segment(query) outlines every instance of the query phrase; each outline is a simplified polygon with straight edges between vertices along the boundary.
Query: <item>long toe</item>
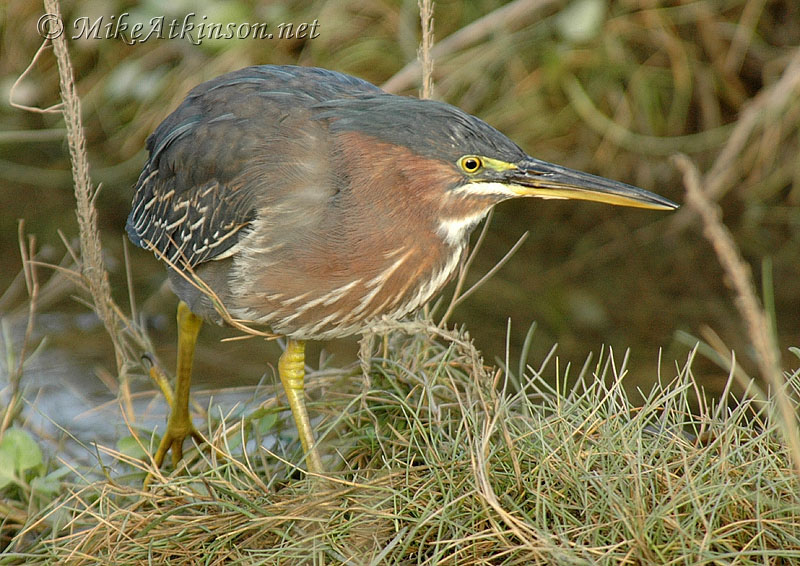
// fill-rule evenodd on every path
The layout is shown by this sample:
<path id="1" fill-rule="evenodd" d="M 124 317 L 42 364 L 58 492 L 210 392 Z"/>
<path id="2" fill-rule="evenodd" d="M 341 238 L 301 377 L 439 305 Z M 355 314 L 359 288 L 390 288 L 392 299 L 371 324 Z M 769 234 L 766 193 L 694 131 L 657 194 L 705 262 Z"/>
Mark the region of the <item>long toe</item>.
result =
<path id="1" fill-rule="evenodd" d="M 177 467 L 178 464 L 183 457 L 183 445 L 184 441 L 187 437 L 191 437 L 198 443 L 203 443 L 203 438 L 190 422 L 177 424 L 170 422 L 165 433 L 160 442 L 153 460 L 156 467 L 161 467 L 166 456 L 167 452 L 171 452 L 173 467 Z"/>

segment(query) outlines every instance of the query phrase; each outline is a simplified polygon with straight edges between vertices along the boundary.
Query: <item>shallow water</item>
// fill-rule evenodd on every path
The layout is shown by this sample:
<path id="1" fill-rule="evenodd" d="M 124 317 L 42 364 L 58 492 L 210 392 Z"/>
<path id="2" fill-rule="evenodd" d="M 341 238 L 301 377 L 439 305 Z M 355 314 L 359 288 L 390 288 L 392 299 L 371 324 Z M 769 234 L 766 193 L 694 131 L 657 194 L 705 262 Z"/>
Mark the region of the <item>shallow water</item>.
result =
<path id="1" fill-rule="evenodd" d="M 131 435 L 130 427 L 136 427 L 143 442 L 149 443 L 151 430 L 163 434 L 169 409 L 161 393 L 146 376 L 131 375 L 131 402 L 133 417 L 126 415 L 116 391 L 116 379 L 107 371 L 113 367 L 113 357 L 109 357 L 111 346 L 95 314 L 49 314 L 38 316 L 31 343 L 35 345 L 46 339 L 28 358 L 22 374 L 23 410 L 26 428 L 36 432 L 39 440 L 50 444 L 45 453 L 72 465 L 95 467 L 98 453 L 94 445 L 117 448 L 119 440 Z M 225 415 L 229 423 L 249 413 L 274 394 L 274 386 L 262 379 L 266 374 L 257 374 L 240 381 L 238 373 L 230 372 L 224 390 L 214 386 L 213 380 L 202 378 L 206 364 L 201 364 L 192 391 L 194 405 L 212 410 L 214 415 Z M 2 346 L 5 351 L 19 352 L 25 329 L 25 320 L 18 317 L 15 323 L 6 322 Z M 0 403 L 8 403 L 11 393 L 7 363 L 0 366 Z M 195 425 L 204 433 L 207 427 L 205 419 L 195 411 Z M 263 439 L 272 450 L 278 439 L 268 437 Z M 87 345 L 96 351 L 94 355 L 85 355 Z M 65 346 L 70 341 L 75 341 L 72 348 Z M 107 464 L 112 462 L 111 458 L 103 457 Z"/>

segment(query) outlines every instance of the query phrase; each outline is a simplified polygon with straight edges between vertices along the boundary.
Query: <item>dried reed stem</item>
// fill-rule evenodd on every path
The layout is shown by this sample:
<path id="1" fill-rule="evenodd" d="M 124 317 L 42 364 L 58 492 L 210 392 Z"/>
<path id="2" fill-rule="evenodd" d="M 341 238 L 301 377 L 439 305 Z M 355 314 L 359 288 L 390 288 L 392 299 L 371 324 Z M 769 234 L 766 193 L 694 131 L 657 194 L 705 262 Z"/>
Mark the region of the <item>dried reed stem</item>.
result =
<path id="1" fill-rule="evenodd" d="M 86 279 L 99 316 L 111 334 L 116 334 L 117 322 L 109 307 L 111 297 L 108 276 L 103 263 L 101 245 L 97 223 L 97 212 L 93 202 L 98 192 L 93 189 L 89 173 L 85 136 L 81 120 L 81 111 L 80 100 L 76 92 L 73 73 L 65 37 L 59 36 L 53 40 L 54 51 L 57 59 L 62 99 L 64 103 L 62 111 L 64 116 L 71 161 L 75 195 L 77 204 L 76 213 L 78 217 L 82 264 L 82 273 Z M 49 13 L 60 14 L 59 3 L 55 0 L 45 0 L 45 8 Z"/>
<path id="2" fill-rule="evenodd" d="M 780 354 L 766 314 L 756 294 L 750 268 L 741 255 L 731 234 L 722 222 L 720 208 L 701 189 L 700 173 L 690 159 L 684 155 L 677 155 L 674 162 L 683 173 L 688 205 L 701 217 L 704 227 L 704 235 L 712 245 L 736 295 L 736 305 L 746 326 L 751 343 L 756 351 L 759 368 L 762 377 L 771 387 L 779 409 L 785 435 L 796 471 L 800 476 L 800 433 L 798 429 L 797 416 L 792 402 L 787 393 L 780 365 Z"/>
<path id="3" fill-rule="evenodd" d="M 434 42 L 433 17 L 434 8 L 432 0 L 418 0 L 418 5 L 420 13 L 421 25 L 421 43 L 418 53 L 418 59 L 421 65 L 422 77 L 422 87 L 420 93 L 420 98 L 428 99 L 433 97 L 433 60 L 432 51 Z"/>
<path id="4" fill-rule="evenodd" d="M 104 325 L 114 347 L 116 364 L 122 393 L 130 415 L 133 415 L 127 376 L 129 360 L 121 338 L 121 323 L 111 293 L 108 275 L 104 265 L 95 202 L 99 189 L 92 186 L 86 149 L 86 139 L 81 120 L 81 102 L 76 90 L 73 71 L 69 55 L 66 37 L 62 34 L 52 40 L 57 63 L 63 105 L 61 109 L 64 117 L 71 162 L 81 249 L 81 272 L 91 295 L 96 313 Z M 44 0 L 45 10 L 61 19 L 59 0 Z"/>

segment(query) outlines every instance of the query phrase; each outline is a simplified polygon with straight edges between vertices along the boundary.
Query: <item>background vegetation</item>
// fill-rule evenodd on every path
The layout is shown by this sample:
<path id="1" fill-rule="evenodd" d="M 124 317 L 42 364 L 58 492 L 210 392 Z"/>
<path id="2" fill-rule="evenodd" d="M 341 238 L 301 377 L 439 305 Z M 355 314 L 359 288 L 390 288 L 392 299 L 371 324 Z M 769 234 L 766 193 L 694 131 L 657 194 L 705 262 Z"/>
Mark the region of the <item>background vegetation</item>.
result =
<path id="1" fill-rule="evenodd" d="M 496 18 L 500 2 L 438 2 L 434 30 L 446 53 L 434 51 L 435 95 L 491 122 L 535 156 L 643 186 L 682 203 L 681 176 L 668 158 L 675 152 L 688 153 L 705 172 L 716 162 L 748 103 L 761 101 L 754 126 L 744 131 L 745 147 L 736 154 L 717 195 L 727 223 L 760 282 L 763 261 L 767 259 L 781 348 L 796 344 L 800 305 L 798 280 L 797 137 L 798 98 L 790 87 L 778 104 L 764 105 L 762 100 L 785 72 L 800 38 L 800 8 L 788 1 L 558 3 L 518 2 Z M 737 352 L 744 367 L 752 369 L 740 325 L 719 268 L 690 214 L 668 215 L 575 202 L 531 201 L 500 208 L 471 276 L 474 282 L 527 230 L 531 233 L 511 262 L 456 312 L 454 319 L 482 329 L 475 340 L 491 357 L 504 350 L 509 314 L 514 314 L 510 335 L 512 346 L 519 348 L 532 321 L 539 326 L 533 352 L 541 354 L 557 341 L 561 357 L 578 362 L 601 344 L 632 349 L 632 367 L 651 373 L 659 347 L 671 358 L 693 346 L 680 333 L 713 337 Z M 312 40 L 173 41 L 164 39 L 130 45 L 118 40 L 82 40 L 71 43 L 78 91 L 83 101 L 88 150 L 94 182 L 104 185 L 97 202 L 116 297 L 126 296 L 120 240 L 133 185 L 144 160 L 144 139 L 194 85 L 221 73 L 250 64 L 283 63 L 325 66 L 384 84 L 417 56 L 419 19 L 415 2 L 296 2 L 289 6 L 242 2 L 175 4 L 165 13 L 158 2 L 124 3 L 69 2 L 64 5 L 65 20 L 130 12 L 132 20 L 161 16 L 180 18 L 190 10 L 213 21 L 320 22 L 319 37 Z M 60 117 L 13 110 L 3 95 L 0 181 L 2 254 L 5 266 L 19 265 L 16 220 L 22 217 L 54 261 L 63 252 L 56 230 L 76 234 Z M 4 5 L 0 73 L 5 94 L 28 64 L 41 39 L 35 28 L 42 7 L 30 2 L 13 1 Z M 52 54 L 45 54 L 15 91 L 17 102 L 45 107 L 57 101 L 57 81 Z M 134 289 L 141 302 L 151 296 L 164 279 L 155 259 L 137 251 L 132 254 Z M 211 365 L 198 374 L 215 374 L 243 357 L 236 347 L 200 360 Z M 416 94 L 420 85 L 418 71 L 389 84 L 396 93 Z M 172 327 L 154 337 L 159 345 L 171 342 Z M 9 268 L 0 275 L 4 289 L 18 270 Z M 153 317 L 172 310 L 168 303 L 147 310 Z M 239 366 L 244 374 L 259 373 L 253 366 Z M 81 352 L 102 359 L 104 352 Z M 446 41 L 459 31 L 460 42 Z"/>
<path id="2" fill-rule="evenodd" d="M 214 541 L 213 548 L 307 548 L 319 541 L 328 560 L 347 558 L 330 541 L 347 540 L 346 548 L 361 548 L 357 533 L 377 531 L 369 560 L 466 561 L 491 556 L 513 563 L 607 560 L 611 563 L 721 563 L 790 563 L 797 549 L 797 487 L 783 429 L 746 378 L 762 373 L 759 357 L 696 214 L 687 208 L 670 215 L 581 203 L 532 201 L 499 208 L 467 280 L 472 283 L 495 264 L 525 230 L 530 234 L 511 261 L 456 310 L 451 321 L 465 324 L 485 357 L 507 367 L 507 375 L 483 366 L 461 333 L 435 342 L 393 339 L 388 362 L 372 364 L 365 386 L 347 361 L 355 357 L 354 344 L 324 344 L 316 389 L 328 433 L 349 468 L 331 489 L 325 520 L 264 526 L 289 546 L 234 528 L 232 538 Z M 799 303 L 798 123 L 800 119 L 800 8 L 793 2 L 746 0 L 679 2 L 516 1 L 504 6 L 495 2 L 438 2 L 435 11 L 434 97 L 457 105 L 500 128 L 534 156 L 639 185 L 683 203 L 683 172 L 669 156 L 684 152 L 704 171 L 699 184 L 722 211 L 733 238 L 753 270 L 785 368 L 797 367 Z M 113 481 L 65 492 L 63 477 L 95 479 L 84 463 L 100 419 L 83 432 L 71 417 L 118 395 L 119 341 L 84 304 L 89 296 L 68 270 L 20 270 L 20 244 L 40 262 L 72 265 L 59 231 L 71 249 L 79 249 L 63 116 L 22 111 L 7 102 L 44 108 L 60 101 L 56 60 L 48 49 L 9 93 L 42 42 L 35 25 L 43 9 L 34 3 L 13 0 L 0 8 L 0 258 L 10 269 L 0 273 L 5 363 L 3 455 L 15 454 L 14 485 L 6 485 L 4 536 L 15 536 L 15 550 L 77 516 L 65 541 L 33 547 L 37 560 L 90 559 L 113 538 L 130 536 L 129 521 L 158 525 L 146 531 L 162 541 L 171 526 L 140 509 L 228 521 L 252 519 L 253 509 L 217 502 L 253 500 L 254 493 L 276 493 L 263 509 L 297 509 L 313 485 L 291 483 L 292 466 L 261 461 L 221 468 L 218 460 L 192 462 L 202 484 L 176 485 L 164 500 L 124 487 L 142 479 L 135 457 L 150 442 L 146 417 L 153 394 L 143 366 L 125 366 L 122 397 L 139 419 L 117 451 L 101 448 Z M 127 271 L 121 234 L 147 136 L 194 84 L 230 70 L 261 62 L 318 65 L 358 75 L 399 93 L 417 94 L 421 73 L 403 68 L 417 57 L 420 11 L 414 2 L 298 2 L 290 6 L 244 2 L 174 4 L 65 2 L 64 21 L 130 12 L 132 21 L 159 16 L 182 18 L 190 10 L 213 21 L 319 22 L 317 39 L 204 41 L 154 40 L 132 45 L 114 39 L 70 41 L 93 182 L 103 184 L 96 201 L 111 293 L 127 309 L 129 291 L 149 332 L 125 338 L 121 351 L 147 350 L 171 364 L 174 299 L 160 289 L 164 273 L 152 257 L 134 250 Z M 255 383 L 278 353 L 275 344 L 256 340 L 219 344 L 232 330 L 206 328 L 195 381 L 215 386 Z M 243 414 L 248 441 L 277 426 L 284 414 L 272 400 L 256 411 L 263 387 L 224 418 L 211 410 L 208 423 L 231 463 L 243 457 L 221 439 Z M 601 344 L 629 353 L 623 368 L 585 372 L 585 396 L 563 389 L 545 394 L 544 380 L 573 381 L 589 351 L 603 358 Z M 366 516 L 340 508 L 342 490 L 369 484 Z M 437 533 L 403 530 L 404 513 L 418 491 L 432 503 L 414 521 Z M 449 478 L 450 492 L 425 479 L 446 461 L 465 473 Z M 632 481 L 637 492 L 609 489 L 600 507 L 612 513 L 593 518 L 586 513 L 599 499 L 591 485 L 624 487 Z M 291 463 L 299 459 L 289 437 L 271 448 Z M 493 397 L 500 374 L 517 397 Z M 668 382 L 678 372 L 679 381 L 648 395 L 659 374 Z M 478 526 L 454 519 L 475 515 L 474 504 L 485 511 Z M 559 454 L 555 469 L 540 466 L 542 454 Z M 48 388 L 73 391 L 75 398 L 47 397 Z M 668 523 L 670 532 L 655 533 L 647 518 Z M 515 425 L 493 434 L 505 414 Z M 335 403 L 327 403 L 331 390 L 348 391 Z M 565 478 L 564 473 L 576 462 L 584 473 Z M 411 470 L 398 487 L 393 480 L 402 469 Z M 51 418 L 70 433 L 41 424 Z M 185 548 L 197 548 L 190 528 Z M 575 438 L 599 440 L 589 449 Z M 547 355 L 558 341 L 558 362 Z M 534 491 L 553 499 L 527 500 Z M 550 409 L 533 409 L 531 396 Z M 695 336 L 705 340 L 695 357 Z M 40 280 L 34 303 L 28 292 Z M 165 557 L 181 560 L 170 546 Z"/>

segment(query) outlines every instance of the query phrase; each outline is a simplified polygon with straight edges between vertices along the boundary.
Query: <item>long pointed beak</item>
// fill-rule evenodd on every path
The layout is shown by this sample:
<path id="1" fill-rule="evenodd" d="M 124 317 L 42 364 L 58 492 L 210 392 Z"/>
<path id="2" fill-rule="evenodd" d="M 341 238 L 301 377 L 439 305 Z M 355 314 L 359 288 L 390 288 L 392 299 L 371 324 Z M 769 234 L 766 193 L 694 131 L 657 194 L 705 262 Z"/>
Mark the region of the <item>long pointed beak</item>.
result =
<path id="1" fill-rule="evenodd" d="M 506 172 L 509 187 L 516 195 L 558 199 L 575 199 L 593 201 L 616 205 L 649 209 L 668 210 L 676 209 L 679 205 L 665 198 L 637 187 L 553 164 L 533 158 L 529 158 Z"/>

